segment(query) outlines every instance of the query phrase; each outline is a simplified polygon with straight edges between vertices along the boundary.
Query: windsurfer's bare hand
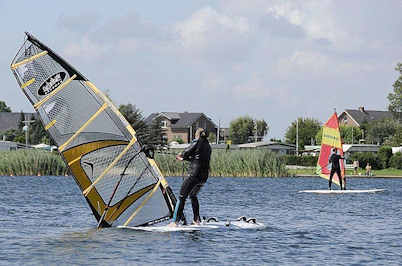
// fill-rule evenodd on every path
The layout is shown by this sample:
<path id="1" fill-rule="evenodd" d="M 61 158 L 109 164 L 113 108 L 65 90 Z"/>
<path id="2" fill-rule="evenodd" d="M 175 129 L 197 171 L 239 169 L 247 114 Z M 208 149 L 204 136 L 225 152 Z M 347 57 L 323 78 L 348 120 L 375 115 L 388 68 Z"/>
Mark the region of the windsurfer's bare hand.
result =
<path id="1" fill-rule="evenodd" d="M 176 159 L 182 161 L 183 159 L 183 158 L 179 153 L 176 157 Z"/>

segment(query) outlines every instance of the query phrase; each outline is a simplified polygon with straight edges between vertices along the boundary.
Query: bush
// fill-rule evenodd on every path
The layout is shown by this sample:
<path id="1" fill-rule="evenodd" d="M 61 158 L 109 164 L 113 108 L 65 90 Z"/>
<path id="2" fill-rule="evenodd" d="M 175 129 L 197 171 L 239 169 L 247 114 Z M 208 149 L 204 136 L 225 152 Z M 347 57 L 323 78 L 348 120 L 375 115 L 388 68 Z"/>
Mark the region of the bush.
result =
<path id="1" fill-rule="evenodd" d="M 392 168 L 401 169 L 402 169 L 402 153 L 400 152 L 398 152 L 394 154 L 390 159 L 390 165 Z"/>
<path id="2" fill-rule="evenodd" d="M 380 161 L 382 168 L 388 168 L 389 166 L 389 161 L 392 156 L 392 148 L 389 146 L 381 146 L 378 153 L 378 157 Z"/>
<path id="3" fill-rule="evenodd" d="M 287 165 L 309 166 L 316 166 L 318 158 L 319 157 L 309 155 L 303 156 L 289 155 L 285 155 L 280 157 L 284 162 Z"/>
<path id="4" fill-rule="evenodd" d="M 359 152 L 357 153 L 353 153 L 350 157 L 351 161 L 358 160 L 359 162 L 360 167 L 364 170 L 368 162 L 370 164 L 373 170 L 377 170 L 382 169 L 382 164 L 380 160 L 376 154 L 369 152 Z"/>

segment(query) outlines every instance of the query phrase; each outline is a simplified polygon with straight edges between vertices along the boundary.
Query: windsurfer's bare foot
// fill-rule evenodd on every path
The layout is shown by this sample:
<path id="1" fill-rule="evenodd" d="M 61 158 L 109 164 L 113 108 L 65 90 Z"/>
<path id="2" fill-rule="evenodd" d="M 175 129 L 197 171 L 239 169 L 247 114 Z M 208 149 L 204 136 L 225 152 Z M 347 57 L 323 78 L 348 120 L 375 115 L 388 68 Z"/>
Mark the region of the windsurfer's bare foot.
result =
<path id="1" fill-rule="evenodd" d="M 176 222 L 172 222 L 167 225 L 169 227 L 177 227 L 178 226 Z"/>

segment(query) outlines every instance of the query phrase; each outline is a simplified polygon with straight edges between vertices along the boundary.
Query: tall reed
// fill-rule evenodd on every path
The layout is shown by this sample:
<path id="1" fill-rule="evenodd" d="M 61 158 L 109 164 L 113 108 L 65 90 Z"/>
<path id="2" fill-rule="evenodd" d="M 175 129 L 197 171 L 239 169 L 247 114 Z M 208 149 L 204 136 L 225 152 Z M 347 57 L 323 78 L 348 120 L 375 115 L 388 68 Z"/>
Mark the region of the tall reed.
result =
<path id="1" fill-rule="evenodd" d="M 67 169 L 66 165 L 59 154 L 47 151 L 37 150 L 30 149 L 30 150 L 2 151 L 0 151 L 0 175 L 12 175 L 14 176 L 19 175 L 64 175 L 67 173 Z"/>
<path id="2" fill-rule="evenodd" d="M 232 150 L 228 151 L 222 150 L 213 150 L 211 159 L 210 170 L 210 176 L 259 177 L 273 177 L 290 176 L 285 167 L 285 163 L 275 154 L 271 152 L 263 150 Z M 67 167 L 59 154 L 46 151 L 36 150 L 18 150 L 16 151 L 0 151 L 0 175 L 65 175 L 67 172 Z M 154 155 L 158 165 L 165 176 L 180 176 L 188 174 L 188 163 L 175 160 L 175 155 L 171 154 L 157 154 Z"/>
<path id="3" fill-rule="evenodd" d="M 273 177 L 288 176 L 289 174 L 285 167 L 285 163 L 274 153 L 264 150 L 232 150 L 228 151 L 222 150 L 213 150 L 211 158 L 210 171 L 210 176 L 224 176 L 247 177 L 255 176 L 260 177 Z M 171 154 L 156 154 L 155 158 L 159 167 L 160 167 L 163 174 L 167 176 L 181 176 L 184 168 L 184 174 L 187 174 L 188 163 L 182 162 L 175 160 L 175 156 Z"/>

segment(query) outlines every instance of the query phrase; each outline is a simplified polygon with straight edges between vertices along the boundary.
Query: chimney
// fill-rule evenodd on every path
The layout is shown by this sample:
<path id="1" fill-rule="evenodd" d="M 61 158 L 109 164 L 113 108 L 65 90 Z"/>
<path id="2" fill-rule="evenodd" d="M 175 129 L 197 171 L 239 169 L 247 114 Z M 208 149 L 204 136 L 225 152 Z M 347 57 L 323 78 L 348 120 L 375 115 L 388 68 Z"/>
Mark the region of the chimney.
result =
<path id="1" fill-rule="evenodd" d="M 360 106 L 359 108 L 359 112 L 360 111 L 364 113 L 365 112 L 364 107 L 365 106 Z"/>

